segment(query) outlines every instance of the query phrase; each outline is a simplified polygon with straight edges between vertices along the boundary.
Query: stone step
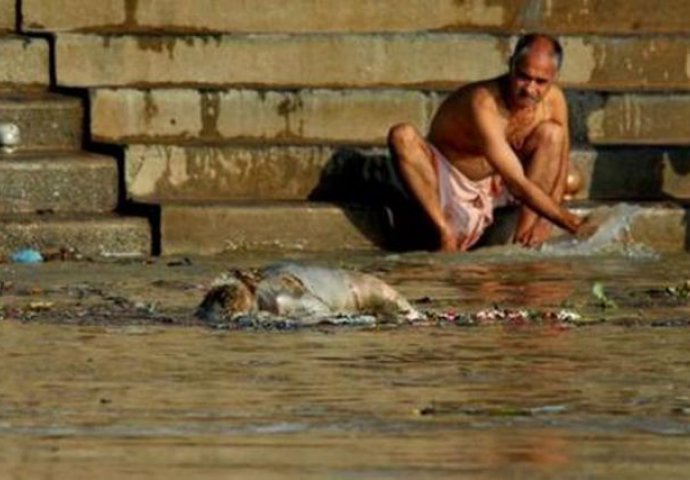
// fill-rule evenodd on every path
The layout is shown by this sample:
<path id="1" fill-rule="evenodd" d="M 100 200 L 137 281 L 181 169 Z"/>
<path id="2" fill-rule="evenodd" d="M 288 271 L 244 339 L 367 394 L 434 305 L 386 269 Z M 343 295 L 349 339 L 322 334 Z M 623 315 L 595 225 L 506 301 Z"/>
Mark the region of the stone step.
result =
<path id="1" fill-rule="evenodd" d="M 595 144 L 623 144 L 690 145 L 690 95 L 684 94 L 626 94 L 624 95 L 612 95 L 608 97 L 601 108 L 594 111 L 589 115 L 587 124 L 590 141 Z"/>
<path id="2" fill-rule="evenodd" d="M 690 148 L 660 148 L 602 147 L 591 150 L 574 150 L 571 155 L 572 162 L 582 174 L 583 188 L 574 199 L 615 200 L 663 200 L 667 199 L 690 200 Z"/>
<path id="3" fill-rule="evenodd" d="M 685 0 L 664 0 L 662 8 L 651 8 L 647 0 L 551 0 L 547 1 L 483 0 L 460 1 L 454 0 L 376 0 L 350 0 L 346 2 L 335 0 L 291 0 L 289 9 L 279 0 L 262 0 L 261 8 L 245 0 L 148 0 L 144 2 L 114 2 L 110 0 L 63 0 L 59 3 L 42 0 L 23 0 L 23 29 L 31 31 L 81 31 L 126 32 L 155 31 L 186 33 L 243 33 L 266 32 L 289 33 L 326 32 L 391 32 L 437 30 L 443 31 L 474 30 L 510 32 L 541 31 L 560 33 L 596 33 L 619 34 L 664 33 L 689 33 L 687 19 L 690 15 L 690 4 Z"/>
<path id="4" fill-rule="evenodd" d="M 48 43 L 45 39 L 14 36 L 0 36 L 0 90 L 8 90 L 12 91 L 35 88 L 46 88 L 49 84 L 49 48 Z M 0 0 L 1 9 L 8 0 Z"/>
<path id="5" fill-rule="evenodd" d="M 9 33 L 14 31 L 16 27 L 17 21 L 16 4 L 16 0 L 0 0 L 0 33 Z"/>
<path id="6" fill-rule="evenodd" d="M 111 212 L 118 206 L 118 171 L 115 159 L 83 152 L 63 153 L 56 153 L 0 155 L 0 213 L 36 212 L 40 211 L 57 212 Z"/>
<path id="7" fill-rule="evenodd" d="M 85 256 L 126 257 L 131 256 L 146 256 L 151 254 L 151 233 L 148 219 L 110 215 L 89 215 L 71 214 L 69 215 L 0 215 L 0 231 L 3 241 L 0 245 L 0 256 L 6 257 L 19 249 L 26 248 L 33 248 L 43 252 L 55 252 L 61 249 L 74 249 Z"/>
<path id="8" fill-rule="evenodd" d="M 161 205 L 161 250 L 163 255 L 184 254 L 215 254 L 229 250 L 270 251 L 300 250 L 305 251 L 354 250 L 378 249 L 387 243 L 386 232 L 390 232 L 390 217 L 379 210 L 352 207 L 348 209 L 328 204 L 303 202 L 281 203 L 269 202 L 247 203 L 179 202 Z M 646 246 L 662 253 L 683 251 L 687 249 L 688 210 L 671 204 L 642 204 L 640 209 L 631 215 L 627 240 Z M 595 205 L 574 206 L 574 210 L 582 214 L 592 210 Z"/>
<path id="9" fill-rule="evenodd" d="M 182 146 L 132 145 L 127 150 L 125 161 L 125 181 L 128 198 L 139 201 L 169 201 L 177 199 L 220 201 L 247 199 L 274 200 L 295 200 L 307 198 L 320 184 L 327 189 L 334 184 L 337 191 L 332 199 L 344 193 L 339 185 L 347 185 L 346 199 L 356 198 L 357 194 L 367 198 L 367 193 L 381 185 L 397 190 L 401 185 L 387 158 L 387 149 L 375 148 L 354 149 L 323 146 L 304 147 L 290 146 Z M 690 149 L 676 148 L 628 148 L 604 147 L 596 149 L 574 149 L 571 156 L 573 162 L 583 175 L 583 187 L 576 199 L 619 200 L 637 200 L 690 199 Z M 321 181 L 324 170 L 328 173 Z"/>
<path id="10" fill-rule="evenodd" d="M 91 113 L 93 139 L 111 143 L 198 144 L 236 143 L 306 145 L 338 144 L 343 145 L 385 145 L 388 128 L 394 124 L 405 122 L 415 125 L 422 132 L 426 132 L 435 111 L 447 96 L 447 92 L 427 92 L 396 89 L 374 90 L 354 90 L 308 89 L 292 91 L 238 89 L 216 90 L 172 89 L 139 90 L 131 89 L 96 89 L 92 92 Z M 570 111 L 570 129 L 574 144 L 690 145 L 690 94 L 675 93 L 639 94 L 603 94 L 585 91 L 570 90 L 566 92 Z"/>
<path id="11" fill-rule="evenodd" d="M 504 72 L 513 38 L 483 34 L 431 33 L 398 34 L 262 35 L 177 36 L 143 35 L 106 36 L 64 33 L 57 35 L 56 54 L 57 83 L 62 86 L 79 87 L 119 86 L 168 86 L 178 85 L 202 87 L 227 86 L 248 86 L 268 88 L 350 87 L 354 88 L 413 87 L 449 89 L 461 83 L 487 78 Z M 566 59 L 560 78 L 566 86 L 603 90 L 651 89 L 690 89 L 686 64 L 690 48 L 690 36 L 652 36 L 598 37 L 576 36 L 562 37 Z"/>
<path id="12" fill-rule="evenodd" d="M 255 199 L 268 200 L 305 199 L 317 185 L 323 169 L 336 152 L 335 148 L 323 146 L 304 147 L 284 146 L 251 147 L 235 146 L 174 146 L 134 145 L 127 148 L 125 160 L 125 181 L 128 199 L 144 202 L 152 200 L 167 201 L 183 198 L 190 200 L 220 200 Z"/>
<path id="13" fill-rule="evenodd" d="M 307 145 L 338 144 L 385 146 L 388 129 L 395 124 L 406 122 L 415 125 L 422 132 L 426 132 L 434 112 L 447 96 L 447 92 L 426 92 L 395 89 L 375 90 L 352 90 L 305 89 L 297 91 L 265 91 L 246 89 L 211 90 L 175 89 L 138 90 L 134 89 L 94 89 L 91 96 L 91 126 L 93 138 L 98 141 L 122 144 L 133 143 L 174 144 L 203 143 L 208 144 L 233 142 L 238 143 Z M 593 92 L 567 91 L 570 110 L 570 126 L 575 144 L 588 142 L 587 119 L 602 109 L 607 97 Z"/>
<path id="14" fill-rule="evenodd" d="M 385 226 L 385 212 L 379 209 L 345 208 L 323 203 L 289 202 L 189 202 L 162 203 L 161 208 L 161 253 L 165 255 L 180 254 L 213 254 L 230 250 L 270 250 L 274 251 L 295 250 L 313 251 L 334 250 L 371 250 L 382 237 L 382 230 Z"/>
<path id="15" fill-rule="evenodd" d="M 431 109 L 438 103 L 432 96 L 421 92 L 398 90 L 373 91 L 369 90 L 305 90 L 297 92 L 245 90 L 230 90 L 208 91 L 173 89 L 146 90 L 122 89 L 97 89 L 92 92 L 91 113 L 92 134 L 95 140 L 114 143 L 214 143 L 237 142 L 300 144 L 340 143 L 358 144 L 385 143 L 388 128 L 396 123 L 409 122 L 425 129 L 430 119 Z"/>
<path id="16" fill-rule="evenodd" d="M 674 203 L 637 203 L 638 209 L 630 215 L 626 236 L 626 241 L 649 248 L 658 253 L 676 253 L 690 251 L 690 233 L 689 229 L 690 209 Z M 589 213 L 598 204 L 589 204 L 579 208 L 575 207 L 573 211 L 583 215 Z M 554 236 L 559 234 L 554 232 Z"/>
<path id="17" fill-rule="evenodd" d="M 82 142 L 83 116 L 83 107 L 80 99 L 66 96 L 47 93 L 17 93 L 0 95 L 0 123 L 14 123 L 20 128 L 21 142 L 17 150 L 43 150 L 80 149 Z"/>

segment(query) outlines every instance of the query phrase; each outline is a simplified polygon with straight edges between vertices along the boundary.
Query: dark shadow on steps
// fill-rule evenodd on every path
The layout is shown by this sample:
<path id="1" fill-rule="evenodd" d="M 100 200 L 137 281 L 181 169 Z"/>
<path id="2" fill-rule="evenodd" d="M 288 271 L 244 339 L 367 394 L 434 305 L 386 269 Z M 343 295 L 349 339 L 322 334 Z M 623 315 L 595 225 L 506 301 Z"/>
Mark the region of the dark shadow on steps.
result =
<path id="1" fill-rule="evenodd" d="M 651 201 L 670 200 L 674 198 L 664 191 L 664 171 L 666 167 L 666 161 L 670 154 L 669 150 L 657 148 L 603 147 L 592 151 L 594 158 L 591 175 L 590 196 L 591 200 Z"/>
<path id="2" fill-rule="evenodd" d="M 383 248 L 396 251 L 415 250 L 423 249 L 428 250 L 434 249 L 438 243 L 435 229 L 418 203 L 407 192 L 392 160 L 385 154 L 366 154 L 350 147 L 337 150 L 324 167 L 319 183 L 309 195 L 308 200 L 330 202 L 344 206 L 349 220 L 366 236 Z M 371 215 L 361 215 L 362 209 L 386 212 L 387 222 L 379 228 L 373 227 L 370 221 Z M 348 206 L 356 207 L 349 210 Z"/>
<path id="3" fill-rule="evenodd" d="M 669 149 L 668 153 L 669 165 L 677 175 L 682 175 L 687 177 L 690 173 L 690 148 L 676 148 L 674 149 Z M 678 199 L 685 209 L 683 219 L 685 230 L 684 248 L 686 252 L 690 251 L 690 188 L 689 186 L 687 195 L 681 195 Z M 687 182 L 690 183 L 690 177 Z"/>
<path id="4" fill-rule="evenodd" d="M 149 224 L 151 233 L 151 244 L 150 251 L 152 255 L 159 255 L 161 251 L 160 216 L 160 207 L 157 205 L 134 202 L 127 197 L 127 192 L 125 176 L 125 151 L 123 146 L 98 142 L 93 139 L 90 128 L 91 120 L 90 96 L 88 90 L 84 89 L 58 87 L 52 86 L 51 91 L 58 94 L 74 97 L 81 99 L 83 108 L 82 129 L 82 150 L 111 157 L 116 161 L 118 176 L 118 203 L 115 213 L 125 216 L 146 218 Z M 51 45 L 51 52 L 54 50 Z"/>

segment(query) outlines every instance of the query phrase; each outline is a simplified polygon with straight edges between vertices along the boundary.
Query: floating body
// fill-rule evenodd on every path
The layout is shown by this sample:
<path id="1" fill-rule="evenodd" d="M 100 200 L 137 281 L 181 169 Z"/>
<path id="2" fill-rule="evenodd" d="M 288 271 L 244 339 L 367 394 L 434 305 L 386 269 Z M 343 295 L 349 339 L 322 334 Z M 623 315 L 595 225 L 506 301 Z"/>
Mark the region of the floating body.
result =
<path id="1" fill-rule="evenodd" d="M 197 316 L 212 323 L 235 319 L 239 316 L 264 312 L 280 317 L 300 320 L 301 324 L 315 324 L 337 316 L 370 314 L 397 320 L 413 321 L 424 318 L 398 292 L 381 280 L 371 275 L 351 271 L 287 263 L 267 267 L 256 271 L 236 271 L 217 280 L 197 310 Z"/>

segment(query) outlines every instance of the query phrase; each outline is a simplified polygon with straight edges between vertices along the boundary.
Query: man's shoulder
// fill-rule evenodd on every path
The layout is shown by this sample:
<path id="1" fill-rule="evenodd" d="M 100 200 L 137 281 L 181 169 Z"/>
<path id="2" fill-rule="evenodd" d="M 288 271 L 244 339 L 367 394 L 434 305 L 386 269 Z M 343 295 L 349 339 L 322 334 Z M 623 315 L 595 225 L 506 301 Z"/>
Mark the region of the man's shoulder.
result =
<path id="1" fill-rule="evenodd" d="M 554 83 L 549 90 L 546 96 L 546 100 L 554 102 L 560 102 L 565 103 L 566 101 L 565 93 L 562 87 Z"/>
<path id="2" fill-rule="evenodd" d="M 493 78 L 472 83 L 467 85 L 461 89 L 471 105 L 476 108 L 495 108 L 498 104 L 500 96 L 500 87 L 498 78 Z"/>

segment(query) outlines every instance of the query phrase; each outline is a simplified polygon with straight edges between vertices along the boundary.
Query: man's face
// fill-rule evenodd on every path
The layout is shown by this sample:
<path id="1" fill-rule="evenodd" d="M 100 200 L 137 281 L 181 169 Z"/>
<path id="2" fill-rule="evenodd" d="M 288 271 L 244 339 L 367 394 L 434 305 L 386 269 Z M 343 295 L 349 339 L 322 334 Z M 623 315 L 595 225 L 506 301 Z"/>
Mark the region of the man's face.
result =
<path id="1" fill-rule="evenodd" d="M 556 75 L 556 67 L 552 55 L 538 49 L 534 49 L 527 55 L 522 57 L 513 67 L 510 74 L 510 99 L 512 104 L 521 108 L 532 107 L 537 105 L 544 97 L 553 83 Z"/>

